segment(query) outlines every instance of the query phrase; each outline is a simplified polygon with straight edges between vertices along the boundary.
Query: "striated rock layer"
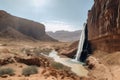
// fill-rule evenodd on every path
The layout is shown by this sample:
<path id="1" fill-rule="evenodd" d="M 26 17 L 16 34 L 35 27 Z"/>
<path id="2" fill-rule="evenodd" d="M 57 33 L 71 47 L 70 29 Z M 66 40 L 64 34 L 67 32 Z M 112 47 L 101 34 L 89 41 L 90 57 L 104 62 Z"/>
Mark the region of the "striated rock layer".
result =
<path id="1" fill-rule="evenodd" d="M 56 40 L 48 36 L 45 31 L 45 26 L 43 24 L 29 20 L 26 19 L 13 16 L 6 12 L 2 10 L 0 10 L 0 37 L 11 37 L 11 35 L 14 39 L 14 37 L 17 38 L 15 37 L 19 38 L 22 37 L 23 39 L 22 35 L 23 35 L 25 39 L 25 35 L 27 39 L 29 37 L 30 37 L 37 40 L 41 40 L 46 41 L 44 40 L 49 41 L 56 41 Z M 8 35 L 7 33 L 5 34 L 6 31 L 10 33 Z M 13 34 L 10 34 L 11 33 Z"/>
<path id="2" fill-rule="evenodd" d="M 94 4 L 91 10 L 89 10 L 88 15 L 88 22 L 87 20 L 88 28 L 88 33 L 89 39 L 91 43 L 93 50 L 97 50 L 96 49 L 108 52 L 120 51 L 120 0 L 94 0 Z"/>

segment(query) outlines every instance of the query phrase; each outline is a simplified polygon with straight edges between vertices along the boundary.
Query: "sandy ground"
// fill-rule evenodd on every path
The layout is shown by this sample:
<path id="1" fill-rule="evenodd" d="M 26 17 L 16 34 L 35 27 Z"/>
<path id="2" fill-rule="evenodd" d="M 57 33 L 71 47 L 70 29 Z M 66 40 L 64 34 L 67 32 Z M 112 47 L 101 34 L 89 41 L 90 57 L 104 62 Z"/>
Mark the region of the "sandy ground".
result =
<path id="1" fill-rule="evenodd" d="M 71 44 L 70 43 L 54 42 L 34 42 L 18 41 L 20 42 L 16 41 L 6 41 L 0 40 L 0 59 L 2 59 L 12 56 L 10 57 L 14 57 L 15 55 L 23 57 L 28 57 L 20 51 L 23 49 L 36 48 L 36 47 L 43 48 L 51 48 L 53 49 L 61 47 L 59 48 L 63 47 L 61 48 L 67 47 Z M 22 73 L 22 69 L 28 66 L 29 65 L 27 65 L 23 63 L 14 62 L 14 63 L 7 64 L 2 66 L 0 66 L 0 68 L 13 68 L 15 71 L 15 75 L 11 76 L 7 75 L 4 76 L 5 78 L 0 77 L 0 80 L 80 80 L 80 76 L 79 78 L 76 74 L 76 77 L 74 73 L 73 77 L 72 75 L 68 75 L 67 77 L 66 72 L 64 77 L 63 79 L 61 75 L 57 75 L 57 77 L 49 75 L 49 76 L 47 75 L 47 76 L 43 74 L 44 69 L 45 70 L 47 71 L 45 72 L 48 73 L 49 73 L 49 70 L 47 70 L 46 69 L 47 68 L 42 67 L 38 67 L 38 74 L 31 75 L 28 77 L 23 76 L 21 73 Z M 56 70 L 53 70 L 57 72 L 54 74 L 58 74 L 60 72 Z"/>
<path id="2" fill-rule="evenodd" d="M 67 77 L 63 79 L 60 78 L 60 76 L 57 78 L 53 76 L 51 76 L 47 77 L 42 74 L 42 70 L 43 72 L 44 68 L 38 68 L 38 74 L 35 74 L 28 77 L 26 77 L 22 75 L 21 76 L 22 70 L 23 68 L 27 66 L 27 65 L 19 63 L 12 63 L 14 64 L 10 64 L 3 66 L 5 68 L 6 67 L 7 69 L 7 67 L 11 68 L 15 68 L 14 69 L 16 73 L 14 74 L 17 74 L 13 76 L 9 76 L 5 78 L 1 78 L 0 76 L 0 80 L 40 80 L 38 79 L 43 80 L 73 80 L 71 78 Z M 2 68 L 3 67 L 1 67 L 1 68 Z"/>
<path id="3" fill-rule="evenodd" d="M 120 75 L 119 77 L 120 71 L 120 52 L 108 53 L 100 51 L 96 51 L 95 53 L 94 51 L 94 54 L 88 58 L 88 59 L 90 63 L 89 66 L 90 64 L 91 68 L 89 71 L 89 75 L 95 80 L 120 80 Z"/>

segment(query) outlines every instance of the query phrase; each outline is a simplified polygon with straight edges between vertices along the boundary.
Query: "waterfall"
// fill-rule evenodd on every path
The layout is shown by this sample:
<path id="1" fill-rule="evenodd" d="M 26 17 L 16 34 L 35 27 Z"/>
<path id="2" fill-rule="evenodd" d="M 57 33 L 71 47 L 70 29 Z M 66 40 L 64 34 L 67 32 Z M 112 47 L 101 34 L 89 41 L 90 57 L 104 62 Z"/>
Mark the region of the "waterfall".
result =
<path id="1" fill-rule="evenodd" d="M 85 40 L 85 36 L 86 24 L 85 26 L 84 24 L 83 29 L 80 36 L 78 48 L 75 59 L 77 61 L 79 61 L 82 53 L 83 52 L 83 48 Z"/>

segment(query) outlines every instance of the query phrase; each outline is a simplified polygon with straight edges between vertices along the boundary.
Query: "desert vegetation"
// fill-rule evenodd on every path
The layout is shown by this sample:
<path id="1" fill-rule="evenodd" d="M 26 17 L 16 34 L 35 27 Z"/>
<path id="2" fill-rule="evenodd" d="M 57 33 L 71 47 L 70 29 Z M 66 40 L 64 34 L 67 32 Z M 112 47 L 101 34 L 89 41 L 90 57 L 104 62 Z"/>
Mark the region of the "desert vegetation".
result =
<path id="1" fill-rule="evenodd" d="M 38 72 L 38 70 L 36 66 L 29 66 L 25 68 L 23 68 L 22 73 L 22 75 L 27 76 L 29 76 L 33 74 L 37 74 Z"/>
<path id="2" fill-rule="evenodd" d="M 14 72 L 16 72 L 11 68 L 0 68 L 0 76 L 6 75 L 10 75 L 11 76 L 15 74 Z"/>

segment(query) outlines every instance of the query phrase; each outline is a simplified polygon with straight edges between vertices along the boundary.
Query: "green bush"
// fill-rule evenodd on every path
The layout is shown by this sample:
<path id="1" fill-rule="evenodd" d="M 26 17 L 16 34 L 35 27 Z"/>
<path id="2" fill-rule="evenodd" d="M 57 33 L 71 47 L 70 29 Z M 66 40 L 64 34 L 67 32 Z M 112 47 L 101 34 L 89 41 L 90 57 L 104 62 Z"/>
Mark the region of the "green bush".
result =
<path id="1" fill-rule="evenodd" d="M 0 71 L 0 76 L 7 74 L 11 76 L 14 75 L 14 70 L 11 68 L 1 68 Z"/>
<path id="2" fill-rule="evenodd" d="M 36 66 L 31 66 L 24 68 L 22 71 L 22 75 L 29 76 L 33 74 L 37 74 L 38 72 L 38 70 Z"/>

